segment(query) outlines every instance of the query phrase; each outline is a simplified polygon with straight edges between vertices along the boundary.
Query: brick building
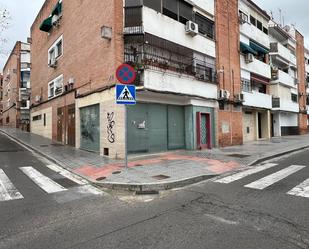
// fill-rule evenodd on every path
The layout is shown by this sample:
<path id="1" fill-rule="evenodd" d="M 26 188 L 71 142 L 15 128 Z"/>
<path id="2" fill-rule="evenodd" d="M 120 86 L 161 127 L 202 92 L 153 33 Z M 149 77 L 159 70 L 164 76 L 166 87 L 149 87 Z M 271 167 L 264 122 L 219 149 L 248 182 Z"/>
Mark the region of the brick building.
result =
<path id="1" fill-rule="evenodd" d="M 3 69 L 2 101 L 2 125 L 9 127 L 19 128 L 25 130 L 29 131 L 30 119 L 30 70 L 31 66 L 30 59 L 30 44 L 17 41 Z"/>
<path id="2" fill-rule="evenodd" d="M 140 153 L 184 149 L 192 150 L 240 144 L 247 141 L 270 138 L 274 133 L 275 114 L 286 115 L 273 108 L 273 97 L 277 97 L 271 86 L 272 76 L 270 54 L 271 50 L 270 19 L 267 13 L 250 0 L 211 0 L 199 1 L 171 0 L 81 1 L 46 0 L 31 28 L 32 48 L 32 68 L 31 131 L 60 142 L 112 157 L 124 157 L 124 107 L 115 105 L 115 71 L 120 64 L 127 63 L 134 67 L 138 76 L 134 83 L 137 87 L 137 105 L 128 107 L 128 149 L 130 153 Z M 300 35 L 295 35 L 295 46 L 297 64 L 290 68 L 305 78 L 304 52 L 303 41 Z M 302 95 L 297 100 L 302 108 L 287 116 L 293 119 L 297 116 L 298 131 L 305 132 L 307 124 L 307 112 L 304 108 L 306 98 Z M 300 83 L 294 90 L 306 94 L 304 80 L 298 75 Z M 278 123 L 277 130 L 281 130 L 284 124 Z M 273 54 L 274 61 L 279 57 Z"/>

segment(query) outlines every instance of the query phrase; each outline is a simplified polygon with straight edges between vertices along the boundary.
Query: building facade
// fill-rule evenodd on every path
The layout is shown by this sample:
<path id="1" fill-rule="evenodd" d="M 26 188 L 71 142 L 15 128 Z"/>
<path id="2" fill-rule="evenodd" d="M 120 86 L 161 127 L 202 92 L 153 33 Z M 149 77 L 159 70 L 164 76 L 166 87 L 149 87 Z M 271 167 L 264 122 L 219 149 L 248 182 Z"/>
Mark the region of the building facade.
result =
<path id="1" fill-rule="evenodd" d="M 76 2 L 57 0 L 46 0 L 31 28 L 32 66 L 31 131 L 61 143 L 115 158 L 122 158 L 124 154 L 125 107 L 115 104 L 116 69 L 123 63 L 131 65 L 136 71 L 137 104 L 127 108 L 128 143 L 128 153 L 147 153 L 180 149 L 210 149 L 217 146 L 228 146 L 270 137 L 306 132 L 308 123 L 307 106 L 306 71 L 309 75 L 309 53 L 306 62 L 302 36 L 295 30 L 294 35 L 273 22 L 268 14 L 250 0 L 190 0 L 141 0 Z"/>
<path id="2" fill-rule="evenodd" d="M 30 55 L 30 44 L 17 41 L 3 69 L 2 96 L 2 125 L 9 127 L 15 128 L 19 128 L 24 130 L 29 131 L 30 125 L 30 96 L 31 92 L 30 75 L 31 66 Z"/>

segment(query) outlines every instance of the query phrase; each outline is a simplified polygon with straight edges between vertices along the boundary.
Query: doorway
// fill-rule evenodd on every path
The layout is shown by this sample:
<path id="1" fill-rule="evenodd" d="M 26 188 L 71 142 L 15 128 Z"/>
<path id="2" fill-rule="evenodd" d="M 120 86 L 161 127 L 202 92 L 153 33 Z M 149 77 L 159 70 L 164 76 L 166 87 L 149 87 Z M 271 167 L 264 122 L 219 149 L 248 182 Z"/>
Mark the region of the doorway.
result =
<path id="1" fill-rule="evenodd" d="M 211 136 L 210 118 L 210 114 L 208 113 L 204 113 L 198 112 L 197 115 L 197 148 L 200 149 L 211 149 Z"/>
<path id="2" fill-rule="evenodd" d="M 260 113 L 258 113 L 258 138 L 261 139 L 262 139 L 262 114 Z"/>

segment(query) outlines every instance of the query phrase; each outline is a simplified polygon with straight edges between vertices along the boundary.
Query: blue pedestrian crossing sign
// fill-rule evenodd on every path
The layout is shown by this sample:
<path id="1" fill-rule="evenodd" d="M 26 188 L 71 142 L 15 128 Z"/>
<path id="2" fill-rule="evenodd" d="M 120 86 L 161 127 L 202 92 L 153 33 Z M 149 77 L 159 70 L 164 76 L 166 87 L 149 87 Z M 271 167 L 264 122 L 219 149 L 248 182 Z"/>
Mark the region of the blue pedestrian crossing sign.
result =
<path id="1" fill-rule="evenodd" d="M 123 85 L 117 84 L 116 87 L 116 103 L 118 104 L 131 105 L 135 105 L 136 103 L 136 89 L 134 85 Z"/>

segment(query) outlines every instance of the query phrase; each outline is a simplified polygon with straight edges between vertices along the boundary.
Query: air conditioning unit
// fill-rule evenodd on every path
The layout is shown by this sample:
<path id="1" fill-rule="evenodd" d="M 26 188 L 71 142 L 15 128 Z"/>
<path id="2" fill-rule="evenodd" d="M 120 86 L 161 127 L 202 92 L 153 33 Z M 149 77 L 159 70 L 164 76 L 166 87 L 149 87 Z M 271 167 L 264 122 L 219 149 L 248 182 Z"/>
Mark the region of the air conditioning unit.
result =
<path id="1" fill-rule="evenodd" d="M 246 14 L 242 13 L 240 13 L 239 17 L 239 21 L 242 25 L 243 24 L 248 22 L 248 16 Z"/>
<path id="2" fill-rule="evenodd" d="M 57 66 L 57 60 L 55 58 L 51 58 L 53 59 L 50 59 L 49 63 L 49 67 L 56 68 Z"/>
<path id="3" fill-rule="evenodd" d="M 236 94 L 235 97 L 236 101 L 239 102 L 244 102 L 245 101 L 244 98 L 244 94 L 240 93 L 238 94 Z"/>
<path id="4" fill-rule="evenodd" d="M 36 95 L 35 98 L 35 102 L 41 102 L 41 96 L 40 95 Z"/>
<path id="5" fill-rule="evenodd" d="M 59 24 L 60 17 L 57 15 L 53 15 L 52 20 L 53 27 L 54 26 L 59 26 L 60 22 Z"/>
<path id="6" fill-rule="evenodd" d="M 185 32 L 190 35 L 192 36 L 196 36 L 198 33 L 198 24 L 195 23 L 191 21 L 187 21 L 185 28 Z"/>
<path id="7" fill-rule="evenodd" d="M 230 93 L 226 90 L 221 89 L 219 93 L 219 99 L 229 99 L 230 95 Z"/>
<path id="8" fill-rule="evenodd" d="M 248 63 L 252 63 L 254 60 L 254 55 L 250 53 L 249 53 L 245 55 L 245 61 L 248 65 Z"/>

